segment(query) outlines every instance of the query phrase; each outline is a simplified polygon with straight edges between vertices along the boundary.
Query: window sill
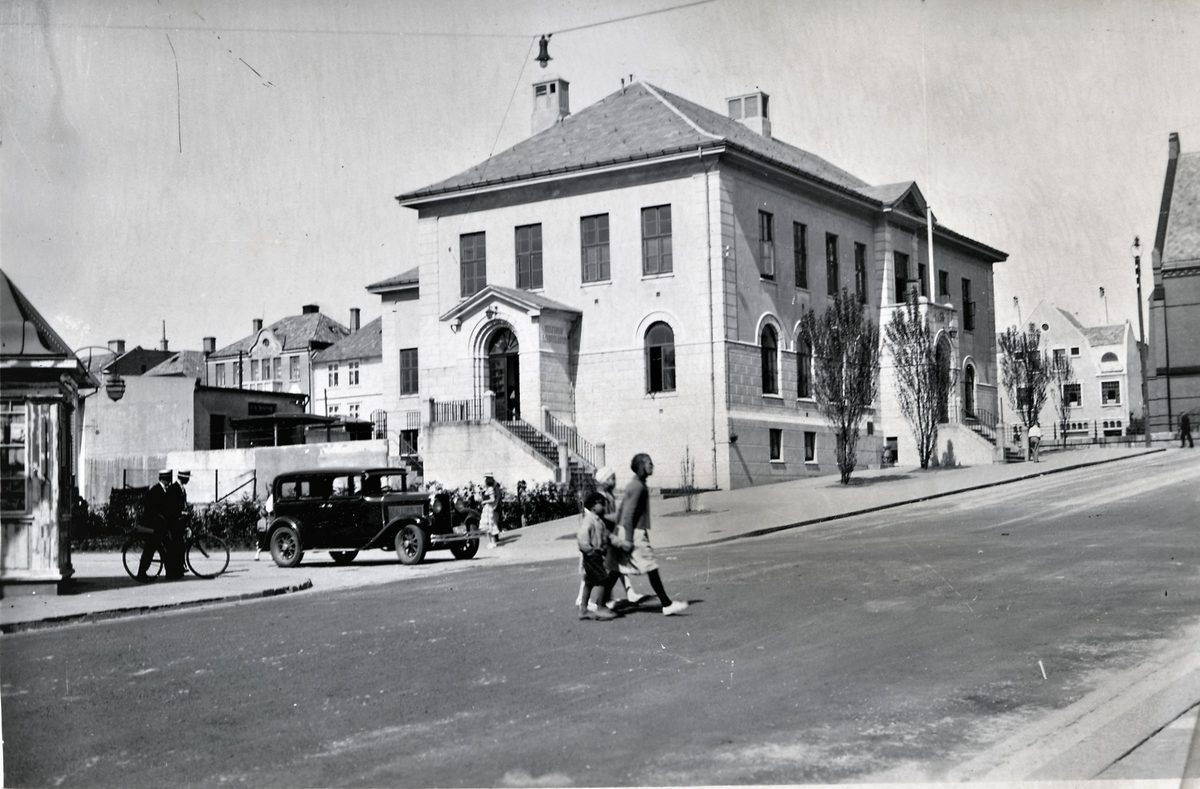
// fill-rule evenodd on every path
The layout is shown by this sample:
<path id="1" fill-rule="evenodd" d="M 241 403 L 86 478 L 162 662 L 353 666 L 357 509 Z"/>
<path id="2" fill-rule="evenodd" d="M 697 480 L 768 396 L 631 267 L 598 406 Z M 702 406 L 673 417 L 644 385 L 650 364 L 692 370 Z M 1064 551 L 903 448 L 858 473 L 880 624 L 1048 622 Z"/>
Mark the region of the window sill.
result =
<path id="1" fill-rule="evenodd" d="M 585 281 L 581 282 L 581 287 L 586 288 L 603 287 L 612 285 L 611 278 L 606 280 Z"/>
<path id="2" fill-rule="evenodd" d="M 787 464 L 783 459 L 770 459 L 769 462 L 772 465 L 777 465 L 782 466 Z"/>
<path id="3" fill-rule="evenodd" d="M 774 277 L 770 277 L 760 274 L 760 282 L 763 284 L 768 284 L 777 287 L 778 283 Z"/>
<path id="4" fill-rule="evenodd" d="M 815 467 L 820 465 L 818 462 L 814 460 L 806 460 L 804 463 L 805 466 L 811 466 Z"/>
<path id="5" fill-rule="evenodd" d="M 654 274 L 643 274 L 641 278 L 643 281 L 648 280 L 653 280 L 667 278 L 673 278 L 675 275 L 673 271 L 669 272 Z"/>
<path id="6" fill-rule="evenodd" d="M 812 397 L 797 397 L 797 405 L 802 405 L 806 407 L 816 407 L 817 401 Z"/>
<path id="7" fill-rule="evenodd" d="M 784 399 L 781 395 L 773 393 L 764 393 L 761 395 L 763 399 L 776 400 L 781 401 Z"/>
<path id="8" fill-rule="evenodd" d="M 644 395 L 646 399 L 654 400 L 664 398 L 677 398 L 679 395 L 677 390 L 668 390 L 670 391 L 652 392 L 648 392 Z"/>

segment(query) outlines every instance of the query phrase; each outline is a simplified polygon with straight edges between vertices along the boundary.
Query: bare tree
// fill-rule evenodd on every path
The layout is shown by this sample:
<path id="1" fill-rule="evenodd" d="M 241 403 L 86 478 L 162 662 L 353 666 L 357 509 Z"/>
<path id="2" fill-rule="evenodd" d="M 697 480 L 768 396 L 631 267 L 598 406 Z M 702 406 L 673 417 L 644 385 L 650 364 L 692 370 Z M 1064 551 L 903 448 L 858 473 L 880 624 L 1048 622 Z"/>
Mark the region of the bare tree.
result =
<path id="1" fill-rule="evenodd" d="M 860 300 L 843 288 L 819 317 L 812 311 L 806 312 L 801 319 L 801 335 L 811 348 L 814 362 L 813 395 L 826 419 L 833 429 L 837 444 L 837 460 L 841 484 L 847 484 L 856 465 L 856 450 L 861 420 L 876 398 L 878 391 L 879 328 L 866 316 Z"/>
<path id="2" fill-rule="evenodd" d="M 926 316 L 921 314 L 915 293 L 911 291 L 904 307 L 895 311 L 885 329 L 885 341 L 894 365 L 900 410 L 914 433 L 921 469 L 929 468 L 931 458 L 936 458 L 938 431 L 950 386 L 949 359 L 939 358 L 935 336 Z"/>
<path id="3" fill-rule="evenodd" d="M 1001 381 L 1013 408 L 1019 415 L 1023 424 L 1028 427 L 1035 423 L 1046 400 L 1052 365 L 1044 352 L 1040 350 L 1041 332 L 1032 322 L 1024 333 L 1016 327 L 1010 327 L 999 335 Z"/>
<path id="4" fill-rule="evenodd" d="M 1067 426 L 1073 404 L 1073 400 L 1069 399 L 1066 390 L 1067 386 L 1078 386 L 1074 376 L 1071 359 L 1064 353 L 1053 355 L 1050 361 L 1050 378 L 1054 385 L 1053 390 L 1057 414 L 1059 418 L 1062 443 L 1066 446 Z"/>

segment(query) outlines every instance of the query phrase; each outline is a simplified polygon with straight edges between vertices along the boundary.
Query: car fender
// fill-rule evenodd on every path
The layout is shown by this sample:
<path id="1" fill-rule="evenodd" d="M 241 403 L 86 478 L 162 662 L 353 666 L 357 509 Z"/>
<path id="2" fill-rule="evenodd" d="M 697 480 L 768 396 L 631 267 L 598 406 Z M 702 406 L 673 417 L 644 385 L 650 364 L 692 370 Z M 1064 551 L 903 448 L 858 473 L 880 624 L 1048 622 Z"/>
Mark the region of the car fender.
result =
<path id="1" fill-rule="evenodd" d="M 303 545 L 304 533 L 304 529 L 301 525 L 300 522 L 289 516 L 277 516 L 270 521 L 265 535 L 265 539 L 268 544 L 274 532 L 284 526 L 288 526 L 294 529 L 300 537 Z"/>

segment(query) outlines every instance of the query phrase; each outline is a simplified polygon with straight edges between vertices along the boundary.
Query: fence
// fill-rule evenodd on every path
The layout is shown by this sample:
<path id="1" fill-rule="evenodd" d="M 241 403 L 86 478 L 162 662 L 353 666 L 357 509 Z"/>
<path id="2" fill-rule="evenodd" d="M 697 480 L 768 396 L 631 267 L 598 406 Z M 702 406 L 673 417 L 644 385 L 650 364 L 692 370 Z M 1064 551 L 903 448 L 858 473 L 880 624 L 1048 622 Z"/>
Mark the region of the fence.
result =
<path id="1" fill-rule="evenodd" d="M 483 400 L 479 398 L 449 401 L 432 401 L 431 406 L 431 421 L 435 423 L 478 422 L 483 420 Z"/>

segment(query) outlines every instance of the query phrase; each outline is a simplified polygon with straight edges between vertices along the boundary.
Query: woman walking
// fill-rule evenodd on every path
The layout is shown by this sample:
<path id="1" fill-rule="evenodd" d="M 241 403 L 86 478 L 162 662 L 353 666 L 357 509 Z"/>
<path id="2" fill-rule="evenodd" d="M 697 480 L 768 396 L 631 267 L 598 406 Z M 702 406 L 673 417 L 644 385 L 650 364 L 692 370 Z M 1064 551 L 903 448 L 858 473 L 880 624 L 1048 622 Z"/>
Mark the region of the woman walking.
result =
<path id="1" fill-rule="evenodd" d="M 488 547 L 493 548 L 497 547 L 499 531 L 497 506 L 499 501 L 499 493 L 492 473 L 486 473 L 482 495 L 482 505 L 480 517 L 480 528 L 488 534 Z"/>
<path id="2" fill-rule="evenodd" d="M 610 467 L 606 466 L 599 469 L 595 474 L 596 490 L 605 500 L 605 509 L 602 516 L 610 532 L 615 534 L 618 530 L 618 509 L 615 497 L 616 471 Z M 611 543 L 608 547 L 608 563 L 610 571 L 618 574 L 619 582 L 624 590 L 626 602 L 635 604 L 646 597 L 634 591 L 628 577 L 619 572 L 619 563 L 623 555 L 618 546 Z M 577 595 L 576 606 L 582 605 L 586 586 L 585 580 L 581 580 L 579 594 Z M 619 601 L 615 599 L 608 601 L 607 605 L 611 610 Z M 594 603 L 589 603 L 590 609 L 594 611 L 596 607 Z M 581 578 L 584 570 L 581 562 Z"/>
<path id="3" fill-rule="evenodd" d="M 663 614 L 669 616 L 680 613 L 688 607 L 688 603 L 682 600 L 672 601 L 666 592 L 659 574 L 657 561 L 649 540 L 650 522 L 649 490 L 645 480 L 652 475 L 654 467 L 649 454 L 639 453 L 632 459 L 631 468 L 636 476 L 626 488 L 620 510 L 620 527 L 625 541 L 632 544 L 632 549 L 620 566 L 620 571 L 624 574 L 646 575 L 655 593 L 661 601 Z"/>

